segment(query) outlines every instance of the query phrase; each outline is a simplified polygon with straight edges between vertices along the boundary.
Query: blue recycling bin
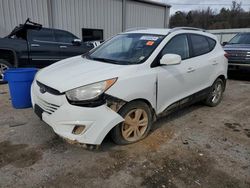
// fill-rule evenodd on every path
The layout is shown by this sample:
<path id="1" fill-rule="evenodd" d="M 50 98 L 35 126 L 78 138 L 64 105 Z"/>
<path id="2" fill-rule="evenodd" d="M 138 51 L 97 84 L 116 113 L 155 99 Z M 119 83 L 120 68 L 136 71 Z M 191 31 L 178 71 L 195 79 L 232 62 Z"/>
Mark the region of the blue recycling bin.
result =
<path id="1" fill-rule="evenodd" d="M 4 72 L 4 80 L 8 82 L 9 88 L 12 104 L 13 107 L 17 109 L 28 108 L 32 106 L 31 101 L 30 91 L 32 82 L 34 78 L 37 71 L 37 69 L 35 68 L 10 68 Z"/>

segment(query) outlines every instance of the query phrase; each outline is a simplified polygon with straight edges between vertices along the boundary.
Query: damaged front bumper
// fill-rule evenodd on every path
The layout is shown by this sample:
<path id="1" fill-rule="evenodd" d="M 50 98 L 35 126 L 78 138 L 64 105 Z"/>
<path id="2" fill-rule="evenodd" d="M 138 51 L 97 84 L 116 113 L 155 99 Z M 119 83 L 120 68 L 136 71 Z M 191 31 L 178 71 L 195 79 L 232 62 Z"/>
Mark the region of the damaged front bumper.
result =
<path id="1" fill-rule="evenodd" d="M 115 126 L 124 120 L 113 108 L 111 109 L 106 103 L 100 106 L 94 107 L 84 107 L 72 105 L 67 100 L 65 95 L 54 95 L 47 92 L 42 94 L 39 90 L 39 86 L 34 82 L 31 88 L 31 92 L 32 104 L 34 109 L 44 122 L 51 126 L 56 134 L 64 138 L 81 143 L 88 144 L 100 145 L 103 140 L 110 130 Z"/>

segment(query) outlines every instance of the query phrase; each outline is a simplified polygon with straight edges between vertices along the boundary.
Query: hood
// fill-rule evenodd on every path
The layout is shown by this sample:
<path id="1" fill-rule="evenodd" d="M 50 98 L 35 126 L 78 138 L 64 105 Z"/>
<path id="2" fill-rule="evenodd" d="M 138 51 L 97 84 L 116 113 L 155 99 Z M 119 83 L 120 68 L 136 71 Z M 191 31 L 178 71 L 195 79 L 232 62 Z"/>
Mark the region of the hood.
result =
<path id="1" fill-rule="evenodd" d="M 79 87 L 96 82 L 113 78 L 118 77 L 124 69 L 129 69 L 132 65 L 119 65 L 90 60 L 87 59 L 80 56 L 75 57 L 71 58 L 60 61 L 39 71 L 36 76 L 36 80 L 44 84 L 61 92 L 63 92 Z"/>
<path id="2" fill-rule="evenodd" d="M 226 50 L 239 50 L 250 51 L 250 44 L 228 44 L 224 46 L 223 49 Z"/>

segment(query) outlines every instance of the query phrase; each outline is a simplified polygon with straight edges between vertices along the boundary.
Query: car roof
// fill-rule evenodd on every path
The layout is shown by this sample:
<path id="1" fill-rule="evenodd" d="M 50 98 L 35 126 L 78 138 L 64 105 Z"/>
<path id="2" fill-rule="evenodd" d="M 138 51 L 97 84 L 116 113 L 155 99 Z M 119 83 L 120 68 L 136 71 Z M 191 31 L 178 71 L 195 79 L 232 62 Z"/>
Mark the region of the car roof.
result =
<path id="1" fill-rule="evenodd" d="M 186 33 L 191 33 L 204 35 L 214 39 L 217 40 L 217 37 L 214 35 L 210 33 L 203 29 L 190 27 L 176 27 L 171 29 L 169 28 L 135 28 L 129 29 L 124 32 L 125 33 L 135 33 L 146 34 L 163 35 L 165 36 L 169 34 L 170 33 L 178 32 L 179 33 L 185 32 Z"/>

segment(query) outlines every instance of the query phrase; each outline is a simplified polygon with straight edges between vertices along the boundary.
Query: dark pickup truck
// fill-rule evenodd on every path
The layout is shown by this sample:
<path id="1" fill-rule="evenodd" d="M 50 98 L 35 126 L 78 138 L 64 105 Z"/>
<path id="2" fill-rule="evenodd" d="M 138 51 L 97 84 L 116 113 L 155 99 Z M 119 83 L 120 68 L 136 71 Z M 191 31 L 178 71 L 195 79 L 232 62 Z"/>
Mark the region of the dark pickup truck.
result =
<path id="1" fill-rule="evenodd" d="M 228 62 L 229 68 L 230 70 L 235 69 L 241 69 L 250 70 L 250 32 L 245 32 L 247 33 L 239 33 L 228 42 L 224 42 L 223 45 L 224 50 L 227 52 Z"/>
<path id="2" fill-rule="evenodd" d="M 18 26 L 7 36 L 3 38 L 0 38 L 0 83 L 3 83 L 3 72 L 7 69 L 11 67 L 33 67 L 42 68 L 51 64 L 57 61 L 70 57 L 86 53 L 93 48 L 93 45 L 88 45 L 87 43 L 83 43 L 80 39 L 71 33 L 63 30 L 45 28 L 41 25 L 37 23 L 31 22 L 28 18 L 25 23 Z"/>

